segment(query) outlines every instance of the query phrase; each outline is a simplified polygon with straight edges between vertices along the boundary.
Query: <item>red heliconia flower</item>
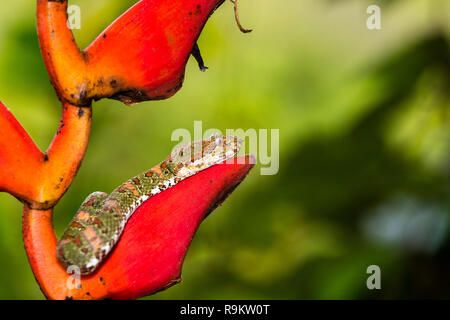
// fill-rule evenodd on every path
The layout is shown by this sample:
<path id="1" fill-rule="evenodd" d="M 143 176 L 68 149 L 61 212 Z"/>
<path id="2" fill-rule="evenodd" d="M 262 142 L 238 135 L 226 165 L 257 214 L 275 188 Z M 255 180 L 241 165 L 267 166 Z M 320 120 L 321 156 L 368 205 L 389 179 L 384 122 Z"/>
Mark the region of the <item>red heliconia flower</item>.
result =
<path id="1" fill-rule="evenodd" d="M 81 277 L 81 288 L 77 289 L 67 285 L 73 282 L 62 265 L 58 262 L 55 254 L 57 241 L 53 231 L 51 211 L 41 211 L 25 208 L 23 222 L 25 244 L 31 265 L 42 290 L 47 297 L 53 299 L 133 299 L 165 289 L 181 281 L 181 270 L 185 255 L 196 230 L 205 217 L 221 203 L 245 177 L 253 166 L 253 159 L 245 157 L 233 164 L 218 164 L 183 181 L 171 188 L 146 201 L 134 214 L 127 224 L 119 242 L 105 262 L 91 275 Z"/>
<path id="2" fill-rule="evenodd" d="M 91 108 L 87 107 L 82 108 L 65 103 L 63 105 L 62 115 L 58 130 L 49 148 L 44 153 L 39 149 L 28 134 L 5 106 L 0 101 L 0 191 L 8 192 L 29 206 L 36 209 L 45 209 L 53 207 L 66 191 L 70 185 L 80 165 L 86 150 L 90 133 L 91 121 Z"/>
<path id="3" fill-rule="evenodd" d="M 224 200 L 245 177 L 253 166 L 254 160 L 251 156 L 242 157 L 233 164 L 223 163 L 209 168 L 181 182 L 175 186 L 151 198 L 139 207 L 127 224 L 119 242 L 112 252 L 93 274 L 80 277 L 80 287 L 74 287 L 72 278 L 56 258 L 56 238 L 52 223 L 53 208 L 69 187 L 83 159 L 89 138 L 91 122 L 91 103 L 93 99 L 112 98 L 131 103 L 147 100 L 168 98 L 181 87 L 185 66 L 191 52 L 200 60 L 196 41 L 208 17 L 225 0 L 141 0 L 109 27 L 84 51 L 79 50 L 67 25 L 67 1 L 38 0 L 37 9 L 38 34 L 44 61 L 50 77 L 63 106 L 60 126 L 48 150 L 42 152 L 5 106 L 0 103 L 0 191 L 8 192 L 24 203 L 23 218 L 23 236 L 26 250 L 34 274 L 45 296 L 51 299 L 133 299 L 159 291 L 179 282 L 184 258 L 194 234 L 202 220 Z"/>
<path id="4" fill-rule="evenodd" d="M 186 63 L 209 16 L 225 0 L 141 0 L 116 20 L 84 51 L 79 50 L 67 25 L 67 1 L 58 1 L 38 0 L 38 32 L 43 56 L 53 84 L 60 98 L 76 105 L 87 105 L 92 99 L 109 98 L 118 99 L 128 104 L 142 101 L 168 98 L 180 89 L 183 81 Z"/>

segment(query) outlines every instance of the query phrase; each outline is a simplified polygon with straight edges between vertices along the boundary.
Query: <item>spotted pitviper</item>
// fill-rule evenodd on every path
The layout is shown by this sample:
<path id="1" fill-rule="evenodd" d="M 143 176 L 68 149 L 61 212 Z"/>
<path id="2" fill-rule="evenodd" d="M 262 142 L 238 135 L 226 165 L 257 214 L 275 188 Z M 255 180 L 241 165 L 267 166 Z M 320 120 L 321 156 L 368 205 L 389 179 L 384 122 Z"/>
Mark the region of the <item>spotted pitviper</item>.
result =
<path id="1" fill-rule="evenodd" d="M 181 181 L 205 169 L 234 157 L 239 152 L 242 142 L 239 138 L 230 136 L 213 135 L 209 139 L 187 143 L 177 148 L 162 162 L 151 169 L 127 181 L 111 192 L 109 195 L 103 192 L 93 192 L 84 201 L 62 236 L 57 246 L 57 257 L 65 267 L 77 266 L 82 274 L 92 273 L 112 250 L 119 239 L 128 220 L 142 203 L 161 192 L 175 185 Z"/>

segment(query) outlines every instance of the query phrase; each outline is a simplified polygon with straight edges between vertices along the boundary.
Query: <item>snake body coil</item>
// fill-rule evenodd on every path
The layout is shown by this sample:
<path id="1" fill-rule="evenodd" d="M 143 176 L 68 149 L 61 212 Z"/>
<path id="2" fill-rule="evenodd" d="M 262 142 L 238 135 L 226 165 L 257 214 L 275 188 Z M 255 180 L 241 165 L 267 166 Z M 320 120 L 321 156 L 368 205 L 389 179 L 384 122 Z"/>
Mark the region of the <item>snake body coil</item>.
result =
<path id="1" fill-rule="evenodd" d="M 235 156 L 239 151 L 242 141 L 237 137 L 213 135 L 210 139 L 186 144 L 176 149 L 161 163 L 149 170 L 127 181 L 109 194 L 102 192 L 94 192 L 87 197 L 65 231 L 57 246 L 57 257 L 66 267 L 73 266 L 78 266 L 82 274 L 92 273 L 111 251 L 119 239 L 128 220 L 142 203 L 151 197 L 173 186 L 179 182 L 211 166 L 222 162 Z"/>

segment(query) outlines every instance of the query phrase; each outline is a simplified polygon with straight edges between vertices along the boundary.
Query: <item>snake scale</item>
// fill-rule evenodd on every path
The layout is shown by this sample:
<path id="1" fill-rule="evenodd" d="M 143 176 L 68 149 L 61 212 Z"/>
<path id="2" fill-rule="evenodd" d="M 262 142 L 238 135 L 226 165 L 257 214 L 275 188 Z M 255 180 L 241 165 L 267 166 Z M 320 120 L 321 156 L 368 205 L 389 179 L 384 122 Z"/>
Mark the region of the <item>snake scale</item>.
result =
<path id="1" fill-rule="evenodd" d="M 209 139 L 187 143 L 177 148 L 162 162 L 151 169 L 127 181 L 111 192 L 109 195 L 103 192 L 93 192 L 84 201 L 62 236 L 57 246 L 57 257 L 65 267 L 78 266 L 81 274 L 88 274 L 93 272 L 111 251 L 119 239 L 128 220 L 143 202 L 189 177 L 205 169 L 234 157 L 241 148 L 242 140 L 236 137 L 229 136 L 213 135 Z"/>

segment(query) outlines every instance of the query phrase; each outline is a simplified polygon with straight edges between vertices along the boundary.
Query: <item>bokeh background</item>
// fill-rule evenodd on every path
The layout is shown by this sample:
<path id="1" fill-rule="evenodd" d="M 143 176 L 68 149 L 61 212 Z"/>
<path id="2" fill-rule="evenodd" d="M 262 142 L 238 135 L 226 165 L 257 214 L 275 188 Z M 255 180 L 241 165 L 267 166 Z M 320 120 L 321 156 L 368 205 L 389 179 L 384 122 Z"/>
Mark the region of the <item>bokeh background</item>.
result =
<path id="1" fill-rule="evenodd" d="M 56 208 L 53 220 L 59 236 L 86 195 L 97 190 L 108 192 L 127 179 L 159 162 L 169 153 L 174 144 L 170 139 L 172 131 L 178 128 L 193 130 L 193 120 L 203 120 L 204 128 L 280 129 L 280 170 L 276 176 L 261 176 L 258 165 L 239 188 L 201 225 L 185 261 L 182 283 L 148 298 L 153 299 L 328 299 L 450 298 L 450 65 L 449 61 L 450 3 L 445 0 L 339 0 L 240 0 L 240 12 L 243 25 L 255 29 L 252 34 L 240 34 L 234 20 L 232 6 L 228 1 L 212 16 L 198 42 L 209 70 L 202 74 L 193 59 L 188 63 L 184 88 L 167 101 L 149 102 L 130 107 L 108 100 L 95 103 L 92 136 L 84 162 L 72 186 Z M 60 108 L 42 62 L 35 29 L 35 1 L 17 0 L 0 3 L 0 97 L 43 150 L 49 145 L 59 122 Z M 0 195 L 0 299 L 43 299 L 27 261 L 21 237 L 21 204 L 7 193 Z M 79 0 L 69 2 L 80 5 L 82 12 L 82 29 L 74 32 L 80 47 L 84 48 L 112 21 L 135 1 Z M 381 6 L 382 30 L 370 32 L 366 27 L 366 9 L 371 3 Z M 380 265 L 382 290 L 366 289 L 367 266 Z"/>

